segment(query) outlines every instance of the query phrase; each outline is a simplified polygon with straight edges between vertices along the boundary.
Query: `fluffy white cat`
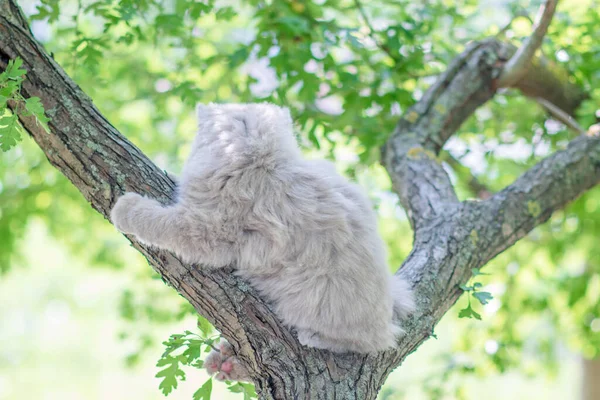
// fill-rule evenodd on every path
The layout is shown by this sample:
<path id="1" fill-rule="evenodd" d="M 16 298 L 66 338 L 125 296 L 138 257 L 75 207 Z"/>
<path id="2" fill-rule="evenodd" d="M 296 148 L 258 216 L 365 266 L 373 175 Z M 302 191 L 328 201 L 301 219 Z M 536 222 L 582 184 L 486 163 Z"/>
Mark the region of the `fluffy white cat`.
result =
<path id="1" fill-rule="evenodd" d="M 252 284 L 273 306 L 274 310 L 284 323 L 297 331 L 299 341 L 304 345 L 339 352 L 374 352 L 390 348 L 402 330 L 393 320 L 393 314 L 403 318 L 415 308 L 408 284 L 388 272 L 384 243 L 377 232 L 376 217 L 368 198 L 358 185 L 352 184 L 337 173 L 331 162 L 304 160 L 297 145 L 289 110 L 270 104 L 212 104 L 197 106 L 199 129 L 178 184 L 177 198 L 174 204 L 166 205 L 134 193 L 128 193 L 118 199 L 111 213 L 112 222 L 122 232 L 134 235 L 144 243 L 172 251 L 185 261 L 207 268 L 234 266 L 238 274 Z"/>

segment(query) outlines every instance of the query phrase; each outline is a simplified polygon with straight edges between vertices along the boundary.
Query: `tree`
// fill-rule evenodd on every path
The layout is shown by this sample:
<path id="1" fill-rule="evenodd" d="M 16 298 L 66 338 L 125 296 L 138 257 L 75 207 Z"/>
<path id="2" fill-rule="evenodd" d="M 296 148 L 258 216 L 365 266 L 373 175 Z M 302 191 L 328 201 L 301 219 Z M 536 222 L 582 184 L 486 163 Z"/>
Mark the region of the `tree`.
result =
<path id="1" fill-rule="evenodd" d="M 374 399 L 391 371 L 433 333 L 434 326 L 465 290 L 481 300 L 482 292 L 466 283 L 482 266 L 600 181 L 600 140 L 593 134 L 575 137 L 567 147 L 539 161 L 513 183 L 482 201 L 459 201 L 439 154 L 443 146 L 476 109 L 494 97 L 500 88 L 515 88 L 544 105 L 555 118 L 581 131 L 572 116 L 586 95 L 554 64 L 536 56 L 554 12 L 556 1 L 549 1 L 533 33 L 518 49 L 496 38 L 470 43 L 447 67 L 417 102 L 405 88 L 380 95 L 375 92 L 385 85 L 384 75 L 410 76 L 419 73 L 424 50 L 415 45 L 412 50 L 402 49 L 400 37 L 410 43 L 413 30 L 398 24 L 391 35 L 375 31 L 361 2 L 355 4 L 375 49 L 353 42 L 352 35 L 324 19 L 316 5 L 296 2 L 259 7 L 259 31 L 269 32 L 270 24 L 276 24 L 275 36 L 257 35 L 256 43 L 259 55 L 268 52 L 275 38 L 281 55 L 274 63 L 289 72 L 285 82 L 269 99 L 305 103 L 299 118 L 311 141 L 318 143 L 321 130 L 334 129 L 355 134 L 367 150 L 361 155 L 364 162 L 372 162 L 379 146 L 383 145 L 382 160 L 414 230 L 414 246 L 398 273 L 411 282 L 418 300 L 418 312 L 407 324 L 407 333 L 394 351 L 365 356 L 349 354 L 339 355 L 303 348 L 281 324 L 255 291 L 228 271 L 210 271 L 181 263 L 173 254 L 149 249 L 131 238 L 133 246 L 145 256 L 163 279 L 181 294 L 229 340 L 252 375 L 258 395 L 263 399 L 314 398 Z M 169 203 L 175 186 L 172 180 L 103 118 L 95 106 L 30 33 L 28 22 L 14 1 L 0 1 L 0 69 L 9 70 L 9 61 L 20 58 L 27 73 L 20 90 L 25 100 L 38 97 L 51 120 L 47 121 L 49 134 L 36 116 L 35 99 L 27 102 L 11 99 L 8 105 L 51 162 L 79 189 L 94 208 L 106 217 L 116 198 L 126 190 L 145 194 Z M 390 112 L 395 100 L 401 101 L 404 112 L 391 135 L 372 136 L 374 126 L 381 131 L 392 128 L 392 117 L 359 118 L 347 111 L 343 117 L 328 116 L 309 106 L 321 81 L 304 69 L 306 59 L 321 59 L 325 70 L 336 70 L 340 88 L 330 85 L 330 93 L 345 97 L 345 107 L 355 110 L 366 108 L 380 98 Z M 333 55 L 312 56 L 311 44 L 348 35 L 348 44 L 362 59 L 346 67 L 367 68 L 363 76 L 373 75 L 372 94 L 360 98 L 361 83 L 350 71 L 336 68 Z M 174 2 L 174 13 L 160 12 L 152 28 L 167 36 L 184 38 L 177 15 L 185 10 L 192 20 L 211 13 L 226 19 L 235 14 L 231 8 L 214 9 L 203 3 Z M 105 32 L 111 32 L 128 15 L 143 13 L 150 3 L 142 2 L 136 6 L 122 1 L 115 9 L 99 1 L 92 10 L 105 19 Z M 105 38 L 92 38 L 82 35 L 73 45 L 89 68 L 101 61 L 101 49 L 108 46 Z M 236 67 L 249 56 L 249 48 L 241 48 L 230 54 L 218 54 L 205 59 L 195 54 L 188 55 L 194 61 L 219 63 L 224 59 Z M 126 33 L 118 37 L 122 42 L 141 40 L 140 26 L 126 24 Z M 40 5 L 38 17 L 58 18 L 58 2 Z M 178 85 L 176 94 L 194 99 L 199 96 L 185 79 Z M 427 23 L 405 16 L 407 20 L 427 33 Z M 478 317 L 471 305 L 462 311 L 464 316 Z M 288 95 L 284 90 L 302 82 L 302 88 Z M 468 182 L 486 190 L 473 176 Z M 248 91 L 240 90 L 239 98 L 249 98 Z M 371 55 L 376 52 L 385 54 L 383 61 Z M 182 47 L 192 47 L 193 41 L 183 42 Z M 411 57 L 419 60 L 411 68 Z M 297 57 L 289 57 L 293 48 Z"/>

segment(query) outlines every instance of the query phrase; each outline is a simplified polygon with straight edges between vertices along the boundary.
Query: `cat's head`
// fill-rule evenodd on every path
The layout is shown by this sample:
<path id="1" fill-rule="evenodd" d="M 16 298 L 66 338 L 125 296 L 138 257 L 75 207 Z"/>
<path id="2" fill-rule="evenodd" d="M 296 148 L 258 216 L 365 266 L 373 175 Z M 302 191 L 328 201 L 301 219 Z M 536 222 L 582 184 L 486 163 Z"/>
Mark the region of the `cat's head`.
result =
<path id="1" fill-rule="evenodd" d="M 224 155 L 237 159 L 241 157 L 254 159 L 269 158 L 280 158 L 299 157 L 300 153 L 294 133 L 292 119 L 288 109 L 268 103 L 228 104 L 198 104 L 196 110 L 198 121 L 198 136 L 196 140 L 197 145 L 211 147 Z"/>

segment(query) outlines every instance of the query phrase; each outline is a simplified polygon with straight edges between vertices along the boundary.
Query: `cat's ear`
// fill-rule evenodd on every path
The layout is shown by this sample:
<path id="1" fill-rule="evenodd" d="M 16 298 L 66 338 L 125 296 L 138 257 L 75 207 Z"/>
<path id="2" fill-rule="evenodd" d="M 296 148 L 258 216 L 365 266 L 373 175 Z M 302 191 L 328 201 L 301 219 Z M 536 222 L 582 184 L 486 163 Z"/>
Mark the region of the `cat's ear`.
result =
<path id="1" fill-rule="evenodd" d="M 269 123 L 273 127 L 277 127 L 277 129 L 282 129 L 293 130 L 293 123 L 290 111 L 287 107 L 282 107 L 266 102 L 259 104 L 261 112 L 261 116 L 265 122 Z"/>

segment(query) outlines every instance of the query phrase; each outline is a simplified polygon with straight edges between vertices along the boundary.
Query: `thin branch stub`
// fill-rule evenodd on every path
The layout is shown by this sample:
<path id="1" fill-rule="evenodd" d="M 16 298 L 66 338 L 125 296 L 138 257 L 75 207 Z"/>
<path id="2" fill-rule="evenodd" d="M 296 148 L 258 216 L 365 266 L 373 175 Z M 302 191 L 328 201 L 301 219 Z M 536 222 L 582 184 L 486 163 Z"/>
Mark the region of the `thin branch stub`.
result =
<path id="1" fill-rule="evenodd" d="M 498 81 L 498 87 L 508 87 L 512 86 L 520 80 L 526 73 L 536 52 L 541 46 L 543 39 L 547 32 L 549 26 L 554 15 L 558 0 L 548 0 L 540 9 L 531 35 L 524 41 L 522 45 L 506 64 L 502 73 Z"/>

